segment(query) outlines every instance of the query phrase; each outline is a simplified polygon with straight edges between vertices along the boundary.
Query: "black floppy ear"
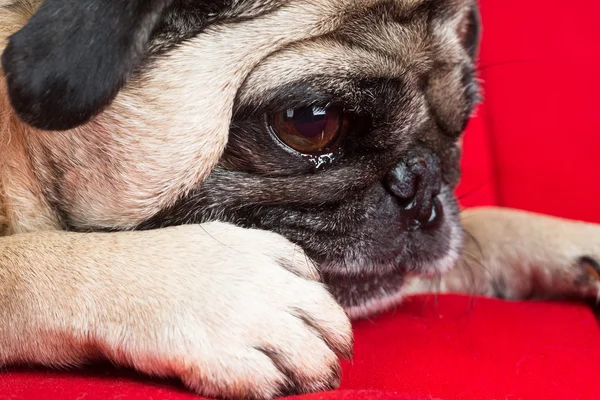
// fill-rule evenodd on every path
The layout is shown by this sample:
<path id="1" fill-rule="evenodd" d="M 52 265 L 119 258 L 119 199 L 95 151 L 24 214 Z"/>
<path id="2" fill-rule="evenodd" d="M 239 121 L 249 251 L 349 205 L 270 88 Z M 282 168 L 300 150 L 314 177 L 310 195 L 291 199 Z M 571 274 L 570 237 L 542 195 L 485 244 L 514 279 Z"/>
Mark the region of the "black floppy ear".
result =
<path id="1" fill-rule="evenodd" d="M 11 103 L 16 112 L 23 121 L 39 129 L 52 130 L 66 130 L 81 125 L 97 114 L 112 101 L 142 58 L 144 49 L 161 14 L 172 0 L 45 0 L 37 11 L 20 31 L 11 36 L 2 57 L 2 65 L 6 79 Z"/>

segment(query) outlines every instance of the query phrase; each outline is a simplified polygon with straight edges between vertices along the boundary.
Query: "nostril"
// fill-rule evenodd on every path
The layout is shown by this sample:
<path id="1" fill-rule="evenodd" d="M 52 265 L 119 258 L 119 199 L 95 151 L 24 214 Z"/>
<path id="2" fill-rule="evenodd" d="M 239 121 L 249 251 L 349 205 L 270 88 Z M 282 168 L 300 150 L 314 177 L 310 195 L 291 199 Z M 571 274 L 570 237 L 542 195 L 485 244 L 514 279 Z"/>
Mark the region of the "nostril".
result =
<path id="1" fill-rule="evenodd" d="M 394 196 L 398 204 L 403 208 L 402 215 L 415 229 L 428 229 L 438 225 L 443 216 L 443 208 L 438 198 L 442 188 L 441 161 L 433 152 L 425 151 L 407 158 L 395 166 L 383 179 L 383 184 L 387 191 Z"/>
<path id="2" fill-rule="evenodd" d="M 419 175 L 421 175 L 425 173 L 428 169 L 428 164 L 427 160 L 423 157 L 415 157 L 408 161 L 407 166 L 415 173 Z"/>
<path id="3" fill-rule="evenodd" d="M 413 201 L 417 191 L 417 177 L 413 171 L 405 164 L 401 163 L 386 175 L 384 179 L 384 188 L 399 200 L 406 203 L 404 206 L 407 207 Z"/>
<path id="4" fill-rule="evenodd" d="M 431 205 L 426 214 L 424 214 L 418 218 L 414 219 L 413 228 L 416 229 L 434 229 L 438 227 L 443 219 L 444 215 L 444 209 L 440 199 L 436 197 L 432 200 Z"/>

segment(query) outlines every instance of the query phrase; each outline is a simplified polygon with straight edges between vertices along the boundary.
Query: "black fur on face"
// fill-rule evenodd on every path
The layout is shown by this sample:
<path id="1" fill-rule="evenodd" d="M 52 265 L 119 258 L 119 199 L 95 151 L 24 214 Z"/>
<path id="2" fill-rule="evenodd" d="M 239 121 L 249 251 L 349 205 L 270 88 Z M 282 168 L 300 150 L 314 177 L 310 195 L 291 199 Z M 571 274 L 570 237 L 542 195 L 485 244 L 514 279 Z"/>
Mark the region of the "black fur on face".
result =
<path id="1" fill-rule="evenodd" d="M 458 181 L 460 152 L 457 142 L 478 99 L 478 88 L 474 77 L 473 54 L 473 39 L 477 34 L 478 21 L 471 14 L 469 23 L 474 23 L 461 37 L 467 56 L 460 61 L 449 63 L 435 58 L 439 49 L 432 47 L 431 62 L 427 68 L 414 67 L 403 76 L 374 78 L 346 77 L 318 74 L 261 93 L 260 102 L 238 100 L 231 127 L 229 144 L 218 169 L 193 192 L 184 196 L 172 207 L 163 211 L 139 227 L 145 229 L 214 220 L 226 221 L 245 227 L 275 231 L 301 246 L 318 264 L 339 300 L 347 307 L 359 306 L 369 296 L 397 291 L 406 272 L 435 273 L 450 268 L 458 256 L 461 239 L 457 206 L 452 191 Z M 293 152 L 270 134 L 266 115 L 311 106 L 340 108 L 350 116 L 350 131 L 336 149 L 325 155 L 306 156 Z M 386 185 L 389 174 L 413 159 L 438 159 L 442 186 L 436 199 L 442 206 L 443 215 L 438 223 L 427 227 L 415 228 L 414 217 L 407 212 L 406 206 Z M 349 30 L 329 37 L 351 49 L 360 47 Z M 429 17 L 435 11 L 435 7 L 421 10 Z"/>

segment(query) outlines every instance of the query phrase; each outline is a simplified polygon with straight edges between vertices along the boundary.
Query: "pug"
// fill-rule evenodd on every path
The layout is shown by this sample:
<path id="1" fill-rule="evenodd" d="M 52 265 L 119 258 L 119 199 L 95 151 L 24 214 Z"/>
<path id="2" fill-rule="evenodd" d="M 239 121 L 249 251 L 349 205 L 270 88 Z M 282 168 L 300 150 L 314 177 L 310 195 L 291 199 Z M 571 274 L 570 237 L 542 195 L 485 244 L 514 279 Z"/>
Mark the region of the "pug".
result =
<path id="1" fill-rule="evenodd" d="M 155 376 L 179 378 L 190 389 L 204 396 L 263 399 L 335 388 L 339 383 L 339 359 L 352 356 L 351 319 L 363 318 L 395 306 L 408 294 L 435 292 L 460 292 L 511 299 L 548 298 L 595 300 L 599 294 L 600 226 L 494 207 L 460 211 L 452 191 L 458 182 L 461 135 L 479 98 L 475 64 L 480 30 L 476 4 L 470 0 L 280 0 L 147 2 L 158 6 L 148 15 L 134 7 L 125 13 L 114 1 L 86 0 L 63 16 L 68 1 L 6 0 L 0 1 L 0 42 L 4 48 L 0 111 L 0 365 L 29 364 L 72 366 L 103 359 Z M 104 8 L 117 14 L 120 41 L 106 36 Z M 31 38 L 51 47 L 36 48 Z M 88 55 L 98 69 L 86 64 Z"/>

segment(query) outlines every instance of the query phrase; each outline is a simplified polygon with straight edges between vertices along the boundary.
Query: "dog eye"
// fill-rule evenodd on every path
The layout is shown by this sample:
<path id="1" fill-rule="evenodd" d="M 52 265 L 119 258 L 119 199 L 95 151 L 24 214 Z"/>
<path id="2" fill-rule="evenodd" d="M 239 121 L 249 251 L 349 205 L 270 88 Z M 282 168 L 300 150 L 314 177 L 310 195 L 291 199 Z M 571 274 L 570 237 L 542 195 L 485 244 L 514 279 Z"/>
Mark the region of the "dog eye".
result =
<path id="1" fill-rule="evenodd" d="M 348 128 L 348 119 L 342 110 L 336 107 L 306 107 L 302 108 L 290 109 L 281 112 L 267 115 L 269 127 L 273 134 L 283 143 L 293 149 L 301 153 L 320 153 L 332 150 Z"/>

